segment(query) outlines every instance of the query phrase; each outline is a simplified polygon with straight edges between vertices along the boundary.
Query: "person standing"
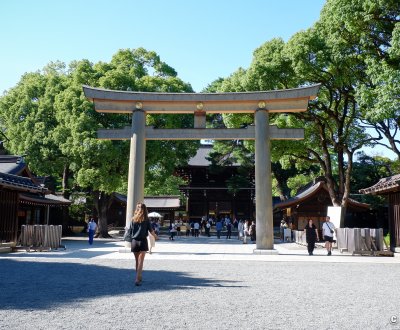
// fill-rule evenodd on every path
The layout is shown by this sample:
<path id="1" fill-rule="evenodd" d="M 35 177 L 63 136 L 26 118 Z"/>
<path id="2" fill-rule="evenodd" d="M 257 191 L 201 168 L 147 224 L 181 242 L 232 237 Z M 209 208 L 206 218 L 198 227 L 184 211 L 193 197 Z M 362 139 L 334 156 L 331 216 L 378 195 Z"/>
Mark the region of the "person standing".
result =
<path id="1" fill-rule="evenodd" d="M 199 237 L 199 235 L 200 225 L 198 221 L 197 220 L 194 224 L 194 237 Z"/>
<path id="2" fill-rule="evenodd" d="M 333 223 L 331 221 L 330 223 L 330 218 L 328 215 L 326 218 L 326 222 L 324 223 L 322 227 L 323 235 L 325 242 L 325 247 L 328 253 L 327 254 L 328 256 L 332 255 L 332 249 L 333 237 L 335 229 L 336 229 Z"/>
<path id="3" fill-rule="evenodd" d="M 229 221 L 226 226 L 227 228 L 227 234 L 226 239 L 231 239 L 232 229 L 232 225 Z"/>
<path id="4" fill-rule="evenodd" d="M 146 253 L 149 250 L 148 245 L 147 237 L 149 232 L 156 239 L 157 237 L 152 227 L 148 218 L 147 206 L 143 203 L 138 203 L 137 205 L 130 225 L 132 237 L 133 238 L 131 251 L 134 253 L 135 259 L 135 266 L 136 272 L 135 285 L 140 286 L 142 281 L 142 277 L 143 265 Z"/>
<path id="5" fill-rule="evenodd" d="M 254 219 L 251 223 L 250 229 L 249 233 L 250 233 L 251 242 L 254 243 L 256 242 L 256 225 Z"/>
<path id="6" fill-rule="evenodd" d="M 280 225 L 280 238 L 283 243 L 284 239 L 284 230 L 287 229 L 287 224 L 285 220 L 286 219 L 282 219 Z"/>
<path id="7" fill-rule="evenodd" d="M 93 218 L 90 218 L 88 225 L 88 230 L 87 228 L 89 239 L 89 244 L 91 245 L 93 244 L 93 240 L 95 232 L 97 228 L 97 225 Z"/>
<path id="8" fill-rule="evenodd" d="M 238 240 L 239 240 L 243 239 L 244 233 L 244 225 L 243 220 L 240 220 L 238 224 Z"/>
<path id="9" fill-rule="evenodd" d="M 315 246 L 316 241 L 320 240 L 319 239 L 319 236 L 318 231 L 316 227 L 313 223 L 313 219 L 309 219 L 307 224 L 304 230 L 303 235 L 305 232 L 306 237 L 307 247 L 309 255 L 313 255 L 313 253 Z"/>
<path id="10" fill-rule="evenodd" d="M 170 227 L 169 226 L 170 235 L 169 239 L 173 241 L 174 241 L 174 237 L 176 233 L 176 226 L 174 220 L 171 220 Z"/>
<path id="11" fill-rule="evenodd" d="M 210 237 L 210 234 L 211 226 L 210 222 L 207 221 L 205 225 L 205 234 L 208 236 L 206 237 Z"/>
<path id="12" fill-rule="evenodd" d="M 217 222 L 216 223 L 217 238 L 220 239 L 220 237 L 223 226 L 221 219 L 218 218 Z"/>
<path id="13" fill-rule="evenodd" d="M 189 237 L 190 235 L 191 230 L 191 226 L 189 222 L 190 221 L 187 221 L 186 226 L 186 237 Z"/>
<path id="14" fill-rule="evenodd" d="M 244 221 L 243 238 L 243 244 L 247 244 L 247 237 L 251 236 L 250 235 L 250 220 L 246 220 Z"/>

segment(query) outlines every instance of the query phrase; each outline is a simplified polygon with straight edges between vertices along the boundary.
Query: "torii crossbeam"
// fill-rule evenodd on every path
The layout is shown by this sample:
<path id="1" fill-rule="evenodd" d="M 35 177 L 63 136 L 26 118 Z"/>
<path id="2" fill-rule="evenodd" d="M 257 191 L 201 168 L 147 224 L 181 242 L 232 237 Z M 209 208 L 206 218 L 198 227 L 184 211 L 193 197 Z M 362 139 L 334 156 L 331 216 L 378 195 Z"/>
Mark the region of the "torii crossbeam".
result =
<path id="1" fill-rule="evenodd" d="M 280 129 L 275 126 L 269 126 L 269 113 L 303 112 L 307 110 L 309 101 L 315 98 L 319 89 L 320 85 L 293 89 L 256 92 L 220 93 L 160 93 L 138 92 L 108 90 L 83 86 L 85 96 L 94 102 L 95 111 L 105 113 L 132 113 L 132 126 L 117 130 L 98 130 L 98 138 L 116 140 L 131 139 L 129 165 L 126 221 L 127 225 L 131 220 L 136 203 L 144 199 L 145 140 L 192 140 L 196 139 L 229 140 L 236 139 L 255 140 L 255 181 L 256 203 L 256 253 L 270 253 L 273 249 L 274 238 L 273 231 L 272 193 L 271 178 L 270 140 L 276 139 L 304 139 L 304 129 Z M 241 129 L 213 129 L 206 128 L 206 113 L 254 113 L 256 125 Z M 156 129 L 152 127 L 146 127 L 146 114 L 194 114 L 194 129 Z"/>

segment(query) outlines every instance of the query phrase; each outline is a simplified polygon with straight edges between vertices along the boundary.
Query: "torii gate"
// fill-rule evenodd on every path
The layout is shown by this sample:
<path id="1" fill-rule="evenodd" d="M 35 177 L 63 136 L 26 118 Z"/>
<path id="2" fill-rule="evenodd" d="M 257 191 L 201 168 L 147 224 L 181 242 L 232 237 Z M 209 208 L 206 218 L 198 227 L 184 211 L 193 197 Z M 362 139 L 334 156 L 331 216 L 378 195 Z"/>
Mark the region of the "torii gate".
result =
<path id="1" fill-rule="evenodd" d="M 126 221 L 127 225 L 131 220 L 136 203 L 144 200 L 145 147 L 147 140 L 197 140 L 201 139 L 220 140 L 232 140 L 236 139 L 255 140 L 255 183 L 256 205 L 256 248 L 255 253 L 272 253 L 274 243 L 271 174 L 270 139 L 304 139 L 304 129 L 279 129 L 275 126 L 269 126 L 269 113 L 303 112 L 307 110 L 308 102 L 316 97 L 320 84 L 307 87 L 292 89 L 257 92 L 214 93 L 162 93 L 119 91 L 102 89 L 83 86 L 84 93 L 87 98 L 93 101 L 96 111 L 104 113 L 132 113 L 132 126 L 114 130 L 98 130 L 98 138 L 116 140 L 131 139 L 129 165 Z M 222 129 L 206 128 L 206 113 L 254 113 L 256 125 L 241 129 Z M 146 126 L 146 113 L 153 114 L 194 114 L 194 129 L 155 129 L 150 126 Z"/>

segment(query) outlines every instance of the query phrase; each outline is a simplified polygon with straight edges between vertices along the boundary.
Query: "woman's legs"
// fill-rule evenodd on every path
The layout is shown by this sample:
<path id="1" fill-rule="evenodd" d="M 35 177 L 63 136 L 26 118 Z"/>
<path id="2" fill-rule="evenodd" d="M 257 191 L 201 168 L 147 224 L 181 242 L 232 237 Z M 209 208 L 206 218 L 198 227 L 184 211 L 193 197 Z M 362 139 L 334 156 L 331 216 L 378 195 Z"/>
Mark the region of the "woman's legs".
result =
<path id="1" fill-rule="evenodd" d="M 141 252 L 134 252 L 135 260 L 135 270 L 137 273 L 138 265 L 138 261 L 140 253 Z"/>
<path id="2" fill-rule="evenodd" d="M 144 260 L 146 253 L 146 251 L 140 251 L 142 252 L 138 252 L 138 262 L 136 272 L 136 279 L 135 283 L 139 285 L 142 280 L 142 273 Z M 136 253 L 135 254 L 136 256 Z"/>
<path id="3" fill-rule="evenodd" d="M 308 243 L 308 252 L 311 256 L 313 253 L 315 245 L 315 241 L 310 240 Z"/>

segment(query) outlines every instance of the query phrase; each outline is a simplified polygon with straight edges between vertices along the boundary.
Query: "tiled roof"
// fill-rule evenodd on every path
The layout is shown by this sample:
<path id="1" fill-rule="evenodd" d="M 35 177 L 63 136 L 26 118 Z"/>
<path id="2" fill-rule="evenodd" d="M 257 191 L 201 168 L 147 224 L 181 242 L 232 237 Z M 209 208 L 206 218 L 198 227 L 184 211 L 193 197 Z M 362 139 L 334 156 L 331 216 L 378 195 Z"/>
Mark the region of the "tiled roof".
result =
<path id="1" fill-rule="evenodd" d="M 0 172 L 4 173 L 17 175 L 21 173 L 26 167 L 26 164 L 22 156 L 8 155 L 0 155 Z"/>
<path id="2" fill-rule="evenodd" d="M 207 166 L 211 165 L 211 162 L 205 158 L 210 156 L 209 155 L 212 150 L 212 146 L 206 145 L 198 147 L 200 148 L 197 151 L 196 155 L 189 160 L 188 165 L 189 166 Z"/>
<path id="3" fill-rule="evenodd" d="M 43 193 L 47 191 L 47 188 L 45 188 L 41 186 L 36 184 L 29 178 L 0 172 L 0 186 L 2 186 L 22 191 L 39 192 L 43 192 Z"/>
<path id="4" fill-rule="evenodd" d="M 70 205 L 71 201 L 60 196 L 55 195 L 51 194 L 41 196 L 41 195 L 25 193 L 20 193 L 20 201 L 26 204 L 43 205 L 55 206 Z"/>
<path id="5" fill-rule="evenodd" d="M 210 154 L 213 150 L 213 146 L 211 145 L 200 145 L 199 149 L 197 151 L 196 155 L 189 160 L 188 162 L 188 166 L 193 166 L 206 167 L 211 165 L 211 161 L 210 161 L 206 158 L 210 158 Z M 235 162 L 231 165 L 236 166 L 240 166 L 240 164 L 236 162 Z"/>
<path id="6" fill-rule="evenodd" d="M 400 191 L 400 174 L 399 174 L 383 178 L 379 180 L 376 184 L 370 187 L 364 189 L 360 189 L 360 192 L 364 194 L 383 194 L 388 193 L 394 191 Z"/>
<path id="7" fill-rule="evenodd" d="M 159 209 L 172 208 L 179 208 L 180 206 L 180 201 L 179 196 L 147 196 L 149 197 L 144 197 L 144 204 L 146 204 L 147 208 Z M 127 196 L 116 193 L 114 193 L 114 197 L 119 201 L 123 203 L 127 203 Z"/>
<path id="8" fill-rule="evenodd" d="M 294 197 L 282 202 L 275 204 L 274 207 L 275 208 L 283 209 L 291 207 L 295 205 L 297 205 L 305 201 L 313 196 L 323 189 L 327 191 L 326 183 L 323 181 L 319 181 L 312 185 L 295 196 Z M 369 204 L 359 202 L 353 199 L 349 199 L 348 201 L 349 205 L 350 205 L 367 209 L 369 208 Z"/>

